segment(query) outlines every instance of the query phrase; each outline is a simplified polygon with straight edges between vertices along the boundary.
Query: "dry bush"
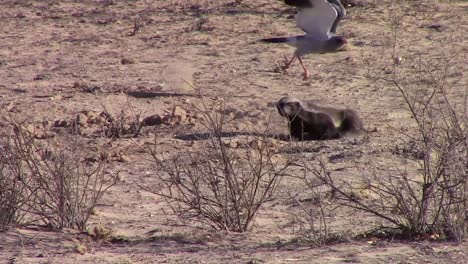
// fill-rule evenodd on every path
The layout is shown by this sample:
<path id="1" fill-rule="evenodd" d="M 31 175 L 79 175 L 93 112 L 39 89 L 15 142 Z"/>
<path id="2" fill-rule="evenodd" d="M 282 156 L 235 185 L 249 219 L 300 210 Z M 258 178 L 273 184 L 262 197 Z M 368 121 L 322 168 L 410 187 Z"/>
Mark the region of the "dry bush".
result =
<path id="1" fill-rule="evenodd" d="M 307 171 L 301 175 L 295 175 L 294 178 L 298 178 L 306 185 L 307 193 L 289 192 L 289 202 L 293 205 L 288 210 L 289 215 L 292 219 L 288 225 L 292 225 L 293 233 L 298 236 L 298 239 L 309 244 L 319 245 L 323 245 L 327 243 L 341 239 L 341 235 L 333 231 L 330 227 L 330 215 L 333 215 L 336 206 L 331 203 L 331 198 L 324 190 L 324 185 L 315 177 L 309 177 Z"/>
<path id="2" fill-rule="evenodd" d="M 401 22 L 404 16 L 394 16 L 392 20 L 394 43 L 392 58 L 393 64 L 389 67 L 384 67 L 386 72 L 371 72 L 370 77 L 376 81 L 393 84 L 411 114 L 412 130 L 407 131 L 401 130 L 400 138 L 405 144 L 403 152 L 419 165 L 412 173 L 396 165 L 383 172 L 376 167 L 370 169 L 370 175 L 360 175 L 357 181 L 333 178 L 327 168 L 326 163 L 322 162 L 307 167 L 308 171 L 329 188 L 338 204 L 370 213 L 383 220 L 382 225 L 387 230 L 380 234 L 394 235 L 414 239 L 447 239 L 461 241 L 468 233 L 468 88 L 462 85 L 463 70 L 459 66 L 463 55 L 457 54 L 435 56 L 431 55 L 411 54 L 403 64 L 397 57 L 397 44 Z M 382 67 L 373 67 L 374 70 Z"/>
<path id="3" fill-rule="evenodd" d="M 23 124 L 14 123 L 11 128 L 12 133 L 8 134 L 8 139 L 3 142 L 1 164 L 8 173 L 8 177 L 13 184 L 6 185 L 14 195 L 11 199 L 17 198 L 21 203 L 16 209 L 38 221 L 53 228 L 77 228 L 84 230 L 93 209 L 106 190 L 115 184 L 117 179 L 116 175 L 110 175 L 105 172 L 106 163 L 102 160 L 94 164 L 84 164 L 86 154 L 81 142 L 77 137 L 71 138 L 65 142 L 60 142 L 53 139 L 49 139 L 42 141 L 36 140 L 31 132 L 25 129 Z M 16 200 L 10 200 L 11 204 Z"/>
<path id="4" fill-rule="evenodd" d="M 265 137 L 253 137 L 243 148 L 237 149 L 229 148 L 230 142 L 226 142 L 223 138 L 224 112 L 224 102 L 218 102 L 213 108 L 205 106 L 205 100 L 201 98 L 202 105 L 200 109 L 203 123 L 210 132 L 210 136 L 202 142 L 200 150 L 190 149 L 175 153 L 170 157 L 164 157 L 158 150 L 156 144 L 148 150 L 152 157 L 160 184 L 143 188 L 160 196 L 164 197 L 175 213 L 183 221 L 194 221 L 204 223 L 215 229 L 243 232 L 250 228 L 260 207 L 272 198 L 289 165 L 289 160 L 277 160 L 274 153 L 272 139 Z"/>
<path id="5" fill-rule="evenodd" d="M 146 16 L 140 14 L 140 15 L 133 19 L 133 26 L 132 31 L 128 33 L 128 36 L 135 36 L 146 24 L 148 20 L 146 17 Z"/>
<path id="6" fill-rule="evenodd" d="M 140 135 L 142 127 L 141 116 L 142 113 L 136 110 L 132 103 L 127 94 L 126 99 L 126 104 L 122 108 L 119 114 L 115 117 L 110 115 L 108 110 L 106 106 L 102 102 L 101 104 L 107 114 L 107 119 L 109 122 L 103 127 L 102 131 L 103 137 L 114 138 L 119 138 L 131 136 L 136 137 Z"/>
<path id="7" fill-rule="evenodd" d="M 132 137 L 136 137 L 140 134 L 142 126 L 139 114 L 135 115 L 133 114 L 129 117 L 124 109 L 115 117 L 109 117 L 110 122 L 104 128 L 102 132 L 104 137 L 111 138 L 119 138 L 131 136 Z"/>
<path id="8" fill-rule="evenodd" d="M 1 155 L 0 158 L 0 232 L 8 230 L 11 227 L 19 223 L 24 215 L 21 209 L 24 203 L 22 195 L 24 188 L 21 184 L 19 180 L 12 172 L 7 165 L 6 155 Z M 4 153 L 4 142 L 0 140 L 0 152 Z"/>
<path id="9" fill-rule="evenodd" d="M 468 231 L 468 191 L 467 186 L 468 178 L 466 145 L 464 150 L 448 149 L 452 148 L 451 143 L 447 142 L 440 148 L 431 147 L 422 149 L 424 155 L 421 161 L 421 175 L 411 175 L 406 171 L 397 167 L 391 168 L 384 172 L 378 172 L 374 167 L 374 172 L 369 175 L 360 175 L 357 180 L 343 179 L 334 178 L 328 170 L 326 163 L 319 160 L 318 164 L 306 166 L 307 171 L 312 174 L 308 177 L 317 179 L 329 188 L 335 204 L 352 208 L 375 215 L 382 220 L 380 235 L 414 239 L 447 239 L 460 240 L 465 237 Z"/>
<path id="10" fill-rule="evenodd" d="M 113 230 L 101 224 L 97 224 L 88 230 L 88 234 L 93 240 L 98 241 L 109 241 L 113 236 Z"/>
<path id="11" fill-rule="evenodd" d="M 415 157 L 419 159 L 421 175 L 416 180 L 408 179 L 406 175 L 402 175 L 403 185 L 393 189 L 399 201 L 404 204 L 406 208 L 400 208 L 410 232 L 417 234 L 430 234 L 459 240 L 466 236 L 468 229 L 468 113 L 467 104 L 468 88 L 465 87 L 464 95 L 461 99 L 463 105 L 457 104 L 458 99 L 456 93 L 463 90 L 458 84 L 459 78 L 450 78 L 458 75 L 460 70 L 452 67 L 454 58 L 440 57 L 426 60 L 420 56 L 416 60 L 417 65 L 416 70 L 413 74 L 418 80 L 417 85 L 412 85 L 407 82 L 408 71 L 396 69 L 393 82 L 409 108 L 417 128 L 417 135 L 406 135 L 405 141 L 412 144 L 411 149 L 407 152 L 413 152 Z"/>

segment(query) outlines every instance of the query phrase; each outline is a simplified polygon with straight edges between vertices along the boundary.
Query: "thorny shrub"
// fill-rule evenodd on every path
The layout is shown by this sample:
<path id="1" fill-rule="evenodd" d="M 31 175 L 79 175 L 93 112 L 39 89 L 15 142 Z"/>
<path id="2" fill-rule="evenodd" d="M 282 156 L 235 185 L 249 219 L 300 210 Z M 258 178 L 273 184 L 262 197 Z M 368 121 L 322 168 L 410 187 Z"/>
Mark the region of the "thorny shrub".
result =
<path id="1" fill-rule="evenodd" d="M 30 216 L 35 223 L 41 223 L 54 228 L 77 228 L 85 231 L 87 222 L 94 208 L 106 190 L 115 184 L 117 180 L 117 175 L 105 173 L 106 160 L 100 160 L 94 164 L 88 164 L 84 162 L 87 153 L 82 146 L 82 142 L 76 137 L 70 138 L 65 142 L 60 142 L 50 138 L 45 140 L 37 140 L 31 132 L 27 130 L 23 124 L 12 122 L 11 131 L 1 141 L 1 153 L 0 164 L 1 172 L 0 187 L 2 192 L 0 198 L 9 201 L 1 206 L 1 216 L 9 216 L 9 222 L 18 222 L 18 214 Z"/>
<path id="2" fill-rule="evenodd" d="M 394 44 L 392 56 L 393 64 L 382 73 L 372 72 L 380 68 L 373 65 L 368 76 L 375 81 L 393 85 L 406 105 L 415 129 L 400 133 L 399 137 L 406 145 L 404 152 L 410 154 L 408 158 L 420 164 L 416 170 L 406 170 L 395 166 L 383 172 L 375 168 L 370 168 L 370 175 L 360 175 L 358 181 L 333 177 L 328 169 L 326 163 L 318 159 L 318 163 L 306 165 L 311 177 L 317 179 L 331 189 L 335 201 L 339 204 L 372 214 L 383 220 L 380 234 L 415 239 L 447 239 L 459 241 L 467 236 L 468 231 L 468 90 L 460 81 L 463 76 L 462 70 L 458 65 L 463 57 L 458 54 L 432 56 L 415 53 L 408 57 L 404 62 L 397 56 L 398 38 L 403 15 L 393 14 L 391 21 Z M 364 191 L 366 195 L 361 195 Z"/>
<path id="3" fill-rule="evenodd" d="M 265 136 L 261 137 L 253 137 L 243 148 L 235 149 L 229 147 L 229 141 L 223 140 L 224 103 L 220 102 L 212 109 L 206 106 L 203 98 L 201 98 L 202 104 L 200 108 L 203 123 L 210 132 L 210 136 L 203 142 L 199 150 L 190 150 L 175 154 L 170 157 L 163 157 L 155 144 L 147 150 L 151 155 L 160 183 L 155 186 L 147 186 L 143 188 L 165 198 L 177 216 L 183 221 L 194 221 L 206 224 L 215 229 L 243 232 L 249 230 L 261 206 L 272 198 L 290 163 L 287 159 L 280 160 L 275 157 L 272 139 Z"/>

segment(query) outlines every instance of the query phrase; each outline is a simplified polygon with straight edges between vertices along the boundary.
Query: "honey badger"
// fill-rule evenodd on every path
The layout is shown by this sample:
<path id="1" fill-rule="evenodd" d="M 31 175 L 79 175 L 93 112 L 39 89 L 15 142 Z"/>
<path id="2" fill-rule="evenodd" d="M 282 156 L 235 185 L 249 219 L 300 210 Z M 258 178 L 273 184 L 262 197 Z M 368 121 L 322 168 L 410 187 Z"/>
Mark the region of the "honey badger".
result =
<path id="1" fill-rule="evenodd" d="M 306 109 L 301 101 L 293 97 L 282 97 L 277 104 L 277 107 L 279 114 L 287 118 L 289 122 L 290 134 L 292 139 L 301 141 L 306 140 L 316 140 L 337 139 L 349 134 L 354 134 L 362 132 L 364 129 L 361 121 L 357 113 L 351 109 L 342 109 L 330 107 L 319 106 L 315 104 L 308 104 Z"/>

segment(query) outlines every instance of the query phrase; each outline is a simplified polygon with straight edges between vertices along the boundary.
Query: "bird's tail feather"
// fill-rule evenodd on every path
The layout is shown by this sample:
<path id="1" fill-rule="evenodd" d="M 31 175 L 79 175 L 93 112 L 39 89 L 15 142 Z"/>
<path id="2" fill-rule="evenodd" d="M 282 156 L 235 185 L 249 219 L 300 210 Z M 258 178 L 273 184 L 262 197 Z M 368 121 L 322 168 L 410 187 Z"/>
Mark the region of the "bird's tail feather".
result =
<path id="1" fill-rule="evenodd" d="M 302 35 L 298 35 L 300 36 L 286 37 L 281 37 L 269 38 L 261 39 L 262 42 L 271 43 L 286 43 L 294 46 L 299 41 L 306 36 Z"/>
<path id="2" fill-rule="evenodd" d="M 305 8 L 314 6 L 311 4 L 313 3 L 308 0 L 285 0 L 285 4 L 292 6 L 300 7 Z"/>
<path id="3" fill-rule="evenodd" d="M 267 38 L 261 39 L 262 42 L 271 43 L 285 43 L 293 41 L 291 37 L 277 37 L 275 38 Z"/>

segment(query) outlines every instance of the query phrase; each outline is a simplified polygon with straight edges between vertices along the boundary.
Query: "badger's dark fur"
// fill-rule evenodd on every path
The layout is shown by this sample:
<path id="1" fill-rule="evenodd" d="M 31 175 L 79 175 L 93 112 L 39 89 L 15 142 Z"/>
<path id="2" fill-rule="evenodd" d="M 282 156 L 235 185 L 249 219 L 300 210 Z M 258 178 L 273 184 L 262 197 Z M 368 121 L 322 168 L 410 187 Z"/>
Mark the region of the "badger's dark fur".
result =
<path id="1" fill-rule="evenodd" d="M 297 98 L 291 97 L 282 97 L 277 104 L 277 109 L 280 114 L 288 119 L 290 128 L 290 135 L 295 140 L 318 140 L 335 139 L 340 138 L 349 133 L 359 133 L 364 130 L 362 123 L 357 113 L 351 109 L 342 109 L 330 107 L 325 107 L 314 104 L 308 104 L 306 108 Z"/>

